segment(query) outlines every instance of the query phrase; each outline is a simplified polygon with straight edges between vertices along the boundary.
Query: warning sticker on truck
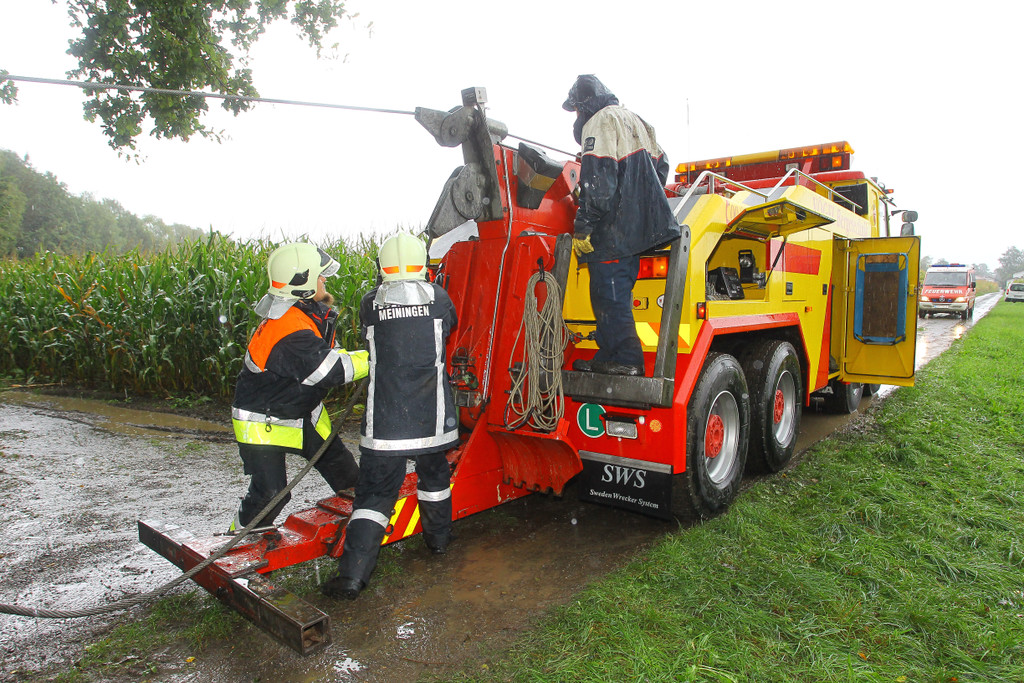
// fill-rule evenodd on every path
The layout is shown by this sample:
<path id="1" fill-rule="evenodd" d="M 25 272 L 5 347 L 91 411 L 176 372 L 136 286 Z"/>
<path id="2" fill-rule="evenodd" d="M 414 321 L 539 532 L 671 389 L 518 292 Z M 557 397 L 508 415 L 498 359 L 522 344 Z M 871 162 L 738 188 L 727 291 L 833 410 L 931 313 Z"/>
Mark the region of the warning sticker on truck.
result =
<path id="1" fill-rule="evenodd" d="M 671 519 L 671 465 L 656 463 L 581 450 L 579 454 L 584 468 L 580 475 L 580 498 L 587 501 L 618 507 L 665 519 Z"/>

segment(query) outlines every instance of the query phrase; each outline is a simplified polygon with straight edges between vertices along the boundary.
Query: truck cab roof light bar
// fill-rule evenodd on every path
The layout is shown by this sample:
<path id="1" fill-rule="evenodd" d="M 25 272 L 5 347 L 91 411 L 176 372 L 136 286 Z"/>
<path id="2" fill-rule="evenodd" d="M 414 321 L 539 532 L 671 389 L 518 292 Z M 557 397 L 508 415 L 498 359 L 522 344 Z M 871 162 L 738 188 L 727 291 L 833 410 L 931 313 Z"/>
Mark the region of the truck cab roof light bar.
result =
<path id="1" fill-rule="evenodd" d="M 809 172 L 820 172 L 844 170 L 849 168 L 853 150 L 848 142 L 840 141 L 823 144 L 769 151 L 765 152 L 708 159 L 681 163 L 676 168 L 675 181 L 680 182 L 688 182 L 696 173 L 709 170 L 747 180 L 776 177 L 791 168 L 797 168 Z"/>

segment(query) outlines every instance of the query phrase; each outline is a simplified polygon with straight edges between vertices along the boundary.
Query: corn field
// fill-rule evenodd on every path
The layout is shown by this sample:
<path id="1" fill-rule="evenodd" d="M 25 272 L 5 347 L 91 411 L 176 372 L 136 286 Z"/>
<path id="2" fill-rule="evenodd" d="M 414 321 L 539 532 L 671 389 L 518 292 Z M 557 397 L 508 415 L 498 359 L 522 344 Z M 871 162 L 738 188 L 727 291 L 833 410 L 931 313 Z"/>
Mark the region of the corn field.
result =
<path id="1" fill-rule="evenodd" d="M 239 244 L 213 232 L 208 238 L 184 243 L 173 251 L 149 254 L 132 251 L 121 255 L 104 252 L 72 257 L 44 253 L 27 260 L 0 260 L 0 377 L 28 384 L 63 384 L 128 394 L 161 397 L 210 397 L 231 400 L 249 336 L 259 319 L 251 309 L 267 289 L 266 258 L 277 245 L 267 240 Z M 347 349 L 359 348 L 358 305 L 361 298 L 376 282 L 375 260 L 379 244 L 368 237 L 354 241 L 319 245 L 338 260 L 342 268 L 327 284 L 339 310 L 338 339 Z"/>

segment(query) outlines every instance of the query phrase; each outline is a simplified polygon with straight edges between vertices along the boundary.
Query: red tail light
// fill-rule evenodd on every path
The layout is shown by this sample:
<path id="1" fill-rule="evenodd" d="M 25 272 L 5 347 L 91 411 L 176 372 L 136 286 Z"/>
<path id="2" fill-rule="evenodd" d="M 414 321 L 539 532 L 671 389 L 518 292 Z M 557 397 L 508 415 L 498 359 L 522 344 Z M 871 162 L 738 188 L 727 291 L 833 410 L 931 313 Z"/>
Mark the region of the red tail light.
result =
<path id="1" fill-rule="evenodd" d="M 667 276 L 668 262 L 668 256 L 641 257 L 638 279 L 649 279 L 664 278 Z"/>

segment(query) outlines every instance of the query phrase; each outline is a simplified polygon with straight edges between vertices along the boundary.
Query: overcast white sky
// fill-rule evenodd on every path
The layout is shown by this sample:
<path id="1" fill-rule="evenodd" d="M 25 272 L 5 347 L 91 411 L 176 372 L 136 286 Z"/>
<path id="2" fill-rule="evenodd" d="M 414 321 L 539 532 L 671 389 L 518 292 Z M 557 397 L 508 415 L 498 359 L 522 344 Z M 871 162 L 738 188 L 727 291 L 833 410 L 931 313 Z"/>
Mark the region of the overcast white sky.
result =
<path id="1" fill-rule="evenodd" d="M 991 0 L 957 3 L 894 0 L 835 3 L 824 0 L 700 2 L 639 0 L 599 3 L 522 0 L 511 4 L 479 1 L 353 0 L 348 7 L 360 15 L 335 32 L 341 46 L 338 58 L 319 60 L 287 23 L 273 30 L 257 45 L 252 62 L 256 87 L 266 97 L 410 110 L 418 106 L 445 110 L 460 104 L 460 89 L 480 85 L 489 91 L 489 116 L 505 122 L 512 134 L 573 151 L 572 116 L 559 107 L 578 73 L 596 73 L 628 106 L 653 124 L 673 167 L 680 161 L 844 140 L 855 148 L 854 166 L 894 189 L 898 207 L 918 210 L 923 254 L 995 266 L 1008 246 L 1024 247 L 1020 221 L 1011 207 L 1024 184 L 1020 81 L 1024 4 Z M 28 157 L 36 171 L 53 173 L 74 193 L 114 198 L 132 212 L 242 237 L 307 235 L 316 240 L 423 225 L 446 178 L 462 160 L 459 149 L 440 148 L 412 117 L 264 104 L 235 119 L 211 101 L 212 123 L 228 132 L 227 142 L 141 139 L 142 164 L 127 163 L 109 148 L 99 126 L 82 120 L 83 93 L 76 88 L 20 83 L 19 104 L 0 107 L 0 147 Z M 4 0 L 0 16 L 0 66 L 12 74 L 62 79 L 75 63 L 65 52 L 70 35 L 64 1 Z"/>

